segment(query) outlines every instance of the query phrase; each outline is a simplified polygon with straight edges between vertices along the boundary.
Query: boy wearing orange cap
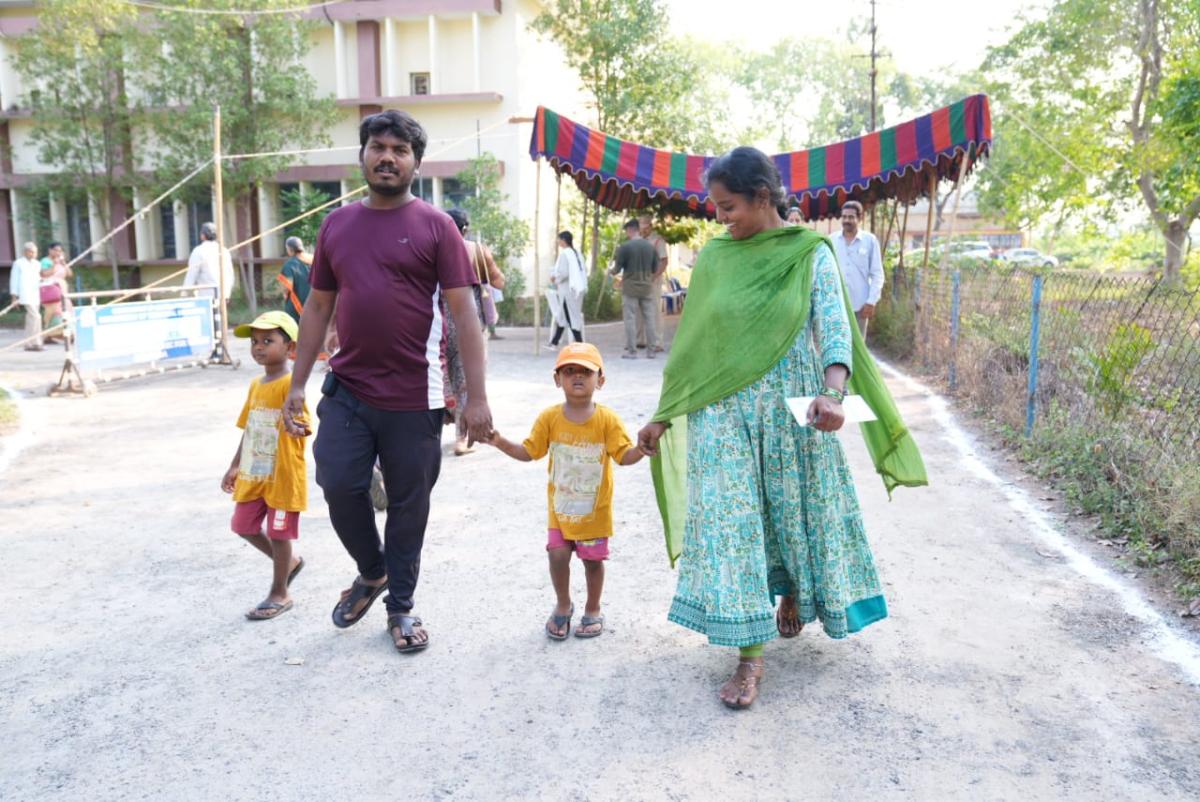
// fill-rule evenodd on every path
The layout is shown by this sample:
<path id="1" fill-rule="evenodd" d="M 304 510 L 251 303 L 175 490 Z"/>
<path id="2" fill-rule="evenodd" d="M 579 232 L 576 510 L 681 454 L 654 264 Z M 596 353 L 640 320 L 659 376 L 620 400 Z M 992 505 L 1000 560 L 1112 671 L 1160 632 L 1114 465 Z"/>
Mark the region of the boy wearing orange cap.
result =
<path id="1" fill-rule="evenodd" d="M 593 402 L 593 394 L 604 385 L 602 356 L 592 343 L 575 343 L 565 346 L 558 356 L 554 376 L 556 385 L 564 391 L 565 403 L 547 408 L 537 417 L 529 437 L 522 443 L 513 443 L 494 431 L 489 443 L 518 461 L 531 461 L 550 454 L 547 491 L 549 516 L 547 549 L 551 579 L 557 596 L 557 604 L 545 626 L 548 637 L 561 641 L 569 635 L 574 608 L 570 595 L 570 560 L 572 550 L 584 562 L 588 599 L 575 637 L 588 638 L 602 634 L 604 621 L 599 605 L 604 579 L 604 561 L 608 556 L 608 540 L 612 533 L 612 461 L 625 466 L 635 464 L 644 455 L 630 438 L 615 411 Z"/>
<path id="2" fill-rule="evenodd" d="M 292 542 L 298 538 L 299 513 L 306 508 L 305 441 L 287 433 L 281 423 L 282 407 L 292 384 L 288 361 L 294 354 L 298 328 L 295 320 L 282 310 L 261 314 L 254 322 L 235 327 L 234 336 L 251 339 L 251 358 L 264 368 L 264 375 L 253 380 L 237 424 L 245 432 L 221 483 L 222 489 L 234 495 L 235 509 L 231 524 L 232 530 L 273 561 L 273 581 L 267 598 L 245 614 L 250 621 L 271 619 L 291 609 L 293 603 L 288 590 L 291 582 L 304 566 L 303 558 L 293 556 Z"/>

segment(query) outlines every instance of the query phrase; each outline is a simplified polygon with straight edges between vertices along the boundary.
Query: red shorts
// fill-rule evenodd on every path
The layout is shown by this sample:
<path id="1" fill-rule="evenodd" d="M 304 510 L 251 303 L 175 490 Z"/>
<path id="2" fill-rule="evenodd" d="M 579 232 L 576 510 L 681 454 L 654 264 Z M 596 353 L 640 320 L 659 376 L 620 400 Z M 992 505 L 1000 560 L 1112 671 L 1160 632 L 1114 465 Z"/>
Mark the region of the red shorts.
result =
<path id="1" fill-rule="evenodd" d="M 587 541 L 577 540 L 565 540 L 560 529 L 550 528 L 548 532 L 547 550 L 562 548 L 573 549 L 581 560 L 607 560 L 609 555 L 608 538 L 599 538 Z"/>
<path id="2" fill-rule="evenodd" d="M 298 538 L 299 512 L 271 509 L 262 498 L 236 503 L 230 529 L 236 534 L 248 536 L 265 534 L 271 540 L 294 540 Z M 265 533 L 263 528 L 264 518 L 267 524 Z"/>

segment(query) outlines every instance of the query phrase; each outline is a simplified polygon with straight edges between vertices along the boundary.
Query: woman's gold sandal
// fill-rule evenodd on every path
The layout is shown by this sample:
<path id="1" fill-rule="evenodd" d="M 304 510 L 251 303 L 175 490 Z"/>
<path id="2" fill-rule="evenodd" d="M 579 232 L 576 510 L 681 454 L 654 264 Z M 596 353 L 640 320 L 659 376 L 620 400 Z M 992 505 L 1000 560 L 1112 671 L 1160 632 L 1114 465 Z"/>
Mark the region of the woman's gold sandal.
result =
<path id="1" fill-rule="evenodd" d="M 764 676 L 763 672 L 764 662 L 759 658 L 750 658 L 748 659 L 739 659 L 739 665 L 735 675 L 738 679 L 739 692 L 737 699 L 732 702 L 722 698 L 722 702 L 731 709 L 747 709 L 752 706 L 758 695 L 758 690 Z M 751 674 L 742 673 L 742 666 L 748 666 L 757 669 L 757 673 Z M 748 699 L 743 704 L 743 699 Z"/>

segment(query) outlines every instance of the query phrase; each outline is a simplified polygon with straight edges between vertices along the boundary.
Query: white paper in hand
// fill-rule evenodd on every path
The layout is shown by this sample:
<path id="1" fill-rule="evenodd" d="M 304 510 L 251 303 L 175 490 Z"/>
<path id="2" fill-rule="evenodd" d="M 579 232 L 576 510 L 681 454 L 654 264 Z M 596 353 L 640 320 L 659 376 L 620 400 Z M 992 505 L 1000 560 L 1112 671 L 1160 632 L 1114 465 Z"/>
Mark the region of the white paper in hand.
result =
<path id="1" fill-rule="evenodd" d="M 858 395 L 847 395 L 842 404 L 846 423 L 860 423 L 876 420 L 876 417 L 864 400 Z M 785 398 L 787 405 L 793 416 L 802 427 L 810 424 L 807 418 L 809 408 L 816 397 L 800 397 L 798 398 Z"/>

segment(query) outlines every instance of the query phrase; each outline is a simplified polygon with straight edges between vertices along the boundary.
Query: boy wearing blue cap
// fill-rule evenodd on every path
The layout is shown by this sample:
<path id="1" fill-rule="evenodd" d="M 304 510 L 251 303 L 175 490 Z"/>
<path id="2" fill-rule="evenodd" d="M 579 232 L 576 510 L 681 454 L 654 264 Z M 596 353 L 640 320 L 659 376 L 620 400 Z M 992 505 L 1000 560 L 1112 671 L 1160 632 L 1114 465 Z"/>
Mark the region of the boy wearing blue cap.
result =
<path id="1" fill-rule="evenodd" d="M 287 433 L 281 424 L 282 408 L 291 387 L 289 360 L 293 355 L 298 331 L 297 323 L 283 311 L 271 311 L 261 315 L 252 322 L 234 328 L 235 336 L 251 339 L 251 357 L 264 368 L 264 375 L 253 381 L 237 423 L 244 431 L 241 442 L 221 483 L 223 491 L 234 494 L 235 508 L 231 524 L 232 530 L 274 561 L 273 581 L 267 598 L 245 614 L 249 620 L 266 620 L 279 616 L 294 606 L 287 588 L 304 566 L 303 558 L 293 556 L 292 541 L 298 538 L 299 513 L 306 509 L 305 441 Z"/>

